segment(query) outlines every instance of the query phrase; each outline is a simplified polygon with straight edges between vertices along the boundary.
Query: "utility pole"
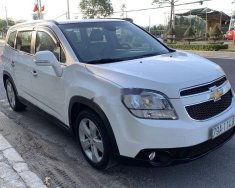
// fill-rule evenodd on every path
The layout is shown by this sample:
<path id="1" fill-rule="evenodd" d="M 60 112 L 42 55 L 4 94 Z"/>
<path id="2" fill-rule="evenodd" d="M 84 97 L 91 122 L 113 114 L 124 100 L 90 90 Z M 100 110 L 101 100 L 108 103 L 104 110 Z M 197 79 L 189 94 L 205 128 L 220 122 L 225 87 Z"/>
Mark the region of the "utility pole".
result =
<path id="1" fill-rule="evenodd" d="M 149 34 L 151 31 L 151 17 L 149 15 Z"/>
<path id="2" fill-rule="evenodd" d="M 69 0 L 67 0 L 67 19 L 70 19 L 70 11 L 69 4 Z"/>
<path id="3" fill-rule="evenodd" d="M 190 28 L 192 25 L 192 20 L 191 9 L 190 10 Z"/>
<path id="4" fill-rule="evenodd" d="M 222 28 L 222 18 L 223 14 L 221 10 L 220 15 L 220 31 Z"/>
<path id="5" fill-rule="evenodd" d="M 235 31 L 234 31 L 233 44 L 235 47 Z"/>
<path id="6" fill-rule="evenodd" d="M 7 28 L 9 24 L 8 23 L 8 18 L 7 11 L 7 7 L 5 5 L 5 12 L 6 20 Z"/>
<path id="7" fill-rule="evenodd" d="M 206 32 L 205 36 L 205 40 L 207 40 L 208 30 L 208 22 L 207 9 L 206 11 L 206 26 L 205 30 Z"/>
<path id="8" fill-rule="evenodd" d="M 171 8 L 170 21 L 170 28 L 172 28 L 173 27 L 174 29 L 172 22 L 173 14 L 174 4 L 174 0 L 171 0 L 170 5 L 171 3 Z"/>
<path id="9" fill-rule="evenodd" d="M 41 13 L 41 0 L 37 0 L 38 2 L 38 20 L 40 20 L 42 18 Z"/>

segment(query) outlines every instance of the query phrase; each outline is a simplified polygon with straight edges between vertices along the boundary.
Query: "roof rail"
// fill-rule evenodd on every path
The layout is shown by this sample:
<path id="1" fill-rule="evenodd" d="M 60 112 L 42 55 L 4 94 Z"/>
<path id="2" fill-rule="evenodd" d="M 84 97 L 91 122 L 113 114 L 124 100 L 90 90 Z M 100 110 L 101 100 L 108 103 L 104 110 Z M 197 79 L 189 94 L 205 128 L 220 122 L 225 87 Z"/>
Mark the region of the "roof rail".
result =
<path id="1" fill-rule="evenodd" d="M 25 27 L 30 26 L 34 26 L 41 23 L 43 24 L 44 23 L 50 23 L 59 24 L 54 20 L 36 20 L 32 21 L 28 21 L 20 23 L 17 24 L 12 26 L 12 28 L 17 28 L 21 26 L 27 26 Z"/>

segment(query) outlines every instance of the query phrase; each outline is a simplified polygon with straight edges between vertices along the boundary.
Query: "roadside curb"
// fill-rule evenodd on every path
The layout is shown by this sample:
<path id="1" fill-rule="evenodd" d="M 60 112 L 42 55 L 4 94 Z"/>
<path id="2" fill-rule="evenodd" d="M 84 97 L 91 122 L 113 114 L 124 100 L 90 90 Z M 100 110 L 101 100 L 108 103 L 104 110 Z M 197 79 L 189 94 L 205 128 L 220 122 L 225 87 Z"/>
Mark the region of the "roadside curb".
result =
<path id="1" fill-rule="evenodd" d="M 20 155 L 13 147 L 4 137 L 0 132 L 0 187 L 25 188 L 29 187 L 30 188 L 46 188 L 42 181 L 36 174 L 29 170 L 27 163 L 24 160 Z M 0 126 L 3 122 L 5 118 L 9 119 L 1 112 L 0 113 Z"/>

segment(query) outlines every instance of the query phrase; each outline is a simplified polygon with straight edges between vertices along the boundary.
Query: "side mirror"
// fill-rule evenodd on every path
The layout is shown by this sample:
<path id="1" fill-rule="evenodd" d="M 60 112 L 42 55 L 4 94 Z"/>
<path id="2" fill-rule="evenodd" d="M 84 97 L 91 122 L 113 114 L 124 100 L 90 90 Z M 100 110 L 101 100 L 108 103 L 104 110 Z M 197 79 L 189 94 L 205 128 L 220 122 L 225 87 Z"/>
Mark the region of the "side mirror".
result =
<path id="1" fill-rule="evenodd" d="M 55 72 L 56 76 L 61 77 L 62 75 L 62 69 L 59 62 L 55 56 L 51 51 L 40 51 L 35 54 L 35 61 L 36 65 L 41 66 L 52 66 L 52 67 Z"/>

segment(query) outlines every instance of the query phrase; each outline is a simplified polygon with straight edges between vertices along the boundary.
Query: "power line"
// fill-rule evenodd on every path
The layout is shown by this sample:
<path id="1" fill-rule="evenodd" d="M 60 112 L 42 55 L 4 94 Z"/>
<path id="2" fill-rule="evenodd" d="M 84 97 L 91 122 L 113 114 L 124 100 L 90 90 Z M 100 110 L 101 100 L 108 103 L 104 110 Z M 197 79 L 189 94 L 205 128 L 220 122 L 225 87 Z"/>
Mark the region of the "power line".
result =
<path id="1" fill-rule="evenodd" d="M 155 7 L 147 8 L 139 9 L 127 10 L 123 11 L 127 13 L 130 12 L 137 12 L 142 11 L 153 10 L 166 8 L 170 8 L 171 6 L 172 5 L 168 5 L 164 6 Z M 203 2 L 214 1 L 212 0 L 197 0 L 199 1 L 185 3 L 177 4 L 174 5 L 177 6 L 188 5 L 193 4 L 199 4 L 197 3 L 202 4 Z M 124 12 L 122 11 L 117 11 L 113 12 L 113 14 L 122 13 Z M 58 16 L 55 18 L 53 19 L 56 19 L 60 17 L 65 15 L 67 13 L 63 14 L 59 16 Z M 79 14 L 83 14 L 81 13 L 74 13 L 74 14 L 78 15 Z"/>
<path id="2" fill-rule="evenodd" d="M 158 9 L 167 8 L 171 7 L 171 5 L 168 5 L 164 6 L 155 7 L 140 9 L 136 9 L 124 11 L 124 12 L 136 12 L 140 11 L 153 10 Z M 187 3 L 175 4 L 175 6 L 179 6 L 186 5 L 195 4 L 199 3 L 200 4 L 204 2 L 212 1 L 214 0 L 198 0 L 200 1 L 191 2 Z M 122 13 L 123 11 L 118 11 L 116 12 L 112 12 L 115 13 Z"/>
<path id="3" fill-rule="evenodd" d="M 55 19 L 57 19 L 65 15 L 67 15 L 67 12 L 64 13 L 54 18 Z"/>

